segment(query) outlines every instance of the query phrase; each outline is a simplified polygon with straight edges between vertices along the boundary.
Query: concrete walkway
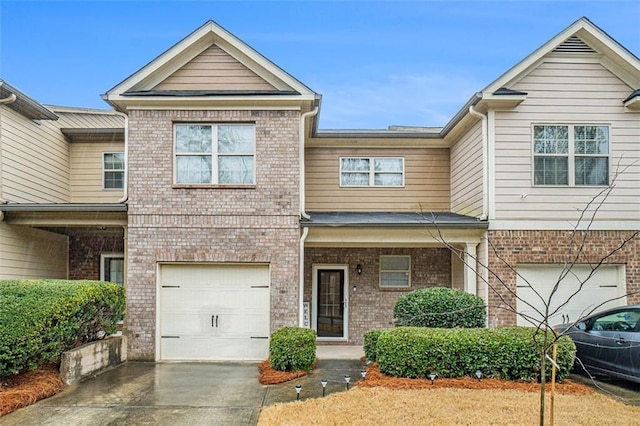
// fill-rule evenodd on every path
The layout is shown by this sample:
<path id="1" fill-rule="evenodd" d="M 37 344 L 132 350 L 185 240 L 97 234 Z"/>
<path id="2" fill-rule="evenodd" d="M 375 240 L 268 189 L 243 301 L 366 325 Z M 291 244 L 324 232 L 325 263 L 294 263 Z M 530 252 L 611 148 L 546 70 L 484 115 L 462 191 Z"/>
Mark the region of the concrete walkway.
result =
<path id="1" fill-rule="evenodd" d="M 318 367 L 308 376 L 278 385 L 264 386 L 259 384 L 257 366 L 253 363 L 146 363 L 130 362 L 69 388 L 55 396 L 0 418 L 0 425 L 63 425 L 68 426 L 109 425 L 255 425 L 261 408 L 279 402 L 288 402 L 296 400 L 296 385 L 301 384 L 300 400 L 322 396 L 321 379 L 327 378 L 326 394 L 347 390 L 344 375 L 350 375 L 350 386 L 361 378 L 360 372 L 362 365 L 354 350 L 345 350 L 343 357 L 351 359 L 322 359 L 320 349 Z"/>

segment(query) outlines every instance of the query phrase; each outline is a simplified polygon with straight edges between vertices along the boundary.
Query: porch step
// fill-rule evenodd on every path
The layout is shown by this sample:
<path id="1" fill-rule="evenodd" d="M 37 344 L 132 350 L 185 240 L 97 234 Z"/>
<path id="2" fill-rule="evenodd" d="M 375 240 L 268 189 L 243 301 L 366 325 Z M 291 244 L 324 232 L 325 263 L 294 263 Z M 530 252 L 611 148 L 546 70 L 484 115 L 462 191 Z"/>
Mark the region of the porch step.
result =
<path id="1" fill-rule="evenodd" d="M 359 360 L 363 355 L 364 357 L 363 347 L 358 345 L 318 345 L 316 349 L 316 358 L 323 360 Z"/>

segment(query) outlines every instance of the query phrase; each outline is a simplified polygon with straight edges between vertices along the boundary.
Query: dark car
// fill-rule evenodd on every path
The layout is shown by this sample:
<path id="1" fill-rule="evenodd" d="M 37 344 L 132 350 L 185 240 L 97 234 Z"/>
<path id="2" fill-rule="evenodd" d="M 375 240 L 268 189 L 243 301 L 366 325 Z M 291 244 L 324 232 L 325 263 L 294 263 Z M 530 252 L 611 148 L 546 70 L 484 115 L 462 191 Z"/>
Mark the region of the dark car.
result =
<path id="1" fill-rule="evenodd" d="M 629 305 L 595 313 L 572 326 L 568 324 L 558 325 L 555 329 L 571 337 L 575 343 L 577 350 L 576 371 L 583 371 L 582 364 L 590 374 L 600 374 L 630 381 L 640 383 L 640 305 Z"/>

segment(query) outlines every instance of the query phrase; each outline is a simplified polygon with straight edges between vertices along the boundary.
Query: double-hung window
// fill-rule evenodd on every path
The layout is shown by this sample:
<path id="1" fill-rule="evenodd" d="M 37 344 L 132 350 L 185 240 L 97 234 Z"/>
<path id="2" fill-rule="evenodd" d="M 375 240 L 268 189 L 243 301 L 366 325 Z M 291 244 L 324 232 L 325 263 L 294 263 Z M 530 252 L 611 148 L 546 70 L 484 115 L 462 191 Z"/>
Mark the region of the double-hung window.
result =
<path id="1" fill-rule="evenodd" d="M 204 185 L 255 185 L 255 126 L 251 124 L 175 124 L 175 184 Z"/>
<path id="2" fill-rule="evenodd" d="M 561 185 L 570 186 L 605 186 L 609 184 L 609 156 L 610 150 L 609 127 L 602 125 L 535 125 L 533 131 L 534 185 L 549 186 Z"/>
<path id="3" fill-rule="evenodd" d="M 124 153 L 120 152 L 114 153 L 103 153 L 103 189 L 124 189 Z"/>
<path id="4" fill-rule="evenodd" d="M 400 187 L 404 186 L 404 158 L 400 157 L 344 157 L 340 159 L 340 186 L 347 187 Z"/>

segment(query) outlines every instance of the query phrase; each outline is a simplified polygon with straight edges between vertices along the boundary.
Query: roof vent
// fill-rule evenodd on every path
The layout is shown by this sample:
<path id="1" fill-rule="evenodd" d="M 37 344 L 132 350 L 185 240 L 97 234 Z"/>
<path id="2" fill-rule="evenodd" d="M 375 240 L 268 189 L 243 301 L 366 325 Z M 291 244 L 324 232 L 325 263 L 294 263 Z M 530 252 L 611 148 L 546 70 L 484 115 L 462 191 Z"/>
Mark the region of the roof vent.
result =
<path id="1" fill-rule="evenodd" d="M 577 36 L 572 36 L 566 40 L 553 50 L 553 52 L 558 53 L 594 53 L 598 53 L 597 52 Z"/>

